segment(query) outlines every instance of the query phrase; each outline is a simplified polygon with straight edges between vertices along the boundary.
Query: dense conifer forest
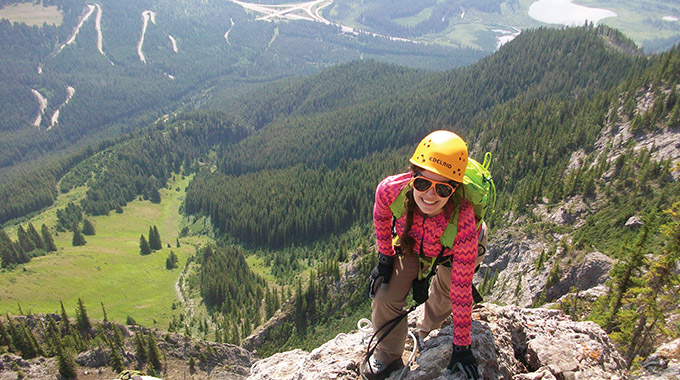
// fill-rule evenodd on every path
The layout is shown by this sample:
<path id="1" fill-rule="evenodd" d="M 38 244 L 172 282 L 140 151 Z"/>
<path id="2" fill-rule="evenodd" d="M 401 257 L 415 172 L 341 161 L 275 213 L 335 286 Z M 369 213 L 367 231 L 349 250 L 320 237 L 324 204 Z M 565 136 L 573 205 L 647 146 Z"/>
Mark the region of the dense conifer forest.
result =
<path id="1" fill-rule="evenodd" d="M 315 23 L 271 23 L 254 21 L 238 4 L 226 1 L 207 6 L 191 3 L 180 5 L 166 1 L 103 1 L 74 35 L 76 26 L 90 8 L 83 0 L 62 0 L 42 3 L 46 6 L 57 5 L 64 19 L 60 25 L 29 26 L 0 19 L 0 174 L 15 177 L 24 171 L 13 169 L 17 165 L 30 168 L 68 156 L 76 149 L 142 128 L 165 114 L 196 102 L 210 102 L 211 96 L 205 96 L 207 91 L 215 92 L 218 99 L 229 98 L 254 86 L 278 79 L 312 74 L 332 65 L 362 58 L 373 58 L 439 70 L 469 64 L 487 54 L 478 50 L 397 41 L 368 35 L 351 36 L 341 33 L 338 26 Z M 137 51 L 142 25 L 142 11 L 154 11 L 159 22 L 150 22 L 144 35 L 143 56 Z M 101 15 L 101 34 L 96 30 L 94 19 Z M 40 203 L 43 207 L 48 196 L 44 195 Z M 39 96 L 46 102 L 41 110 Z"/>
<path id="2" fill-rule="evenodd" d="M 629 149 L 613 162 L 607 161 L 607 148 L 595 146 L 604 127 L 630 121 L 633 134 L 640 136 L 660 129 L 680 127 L 680 101 L 676 92 L 680 74 L 680 50 L 676 47 L 660 55 L 644 56 L 623 35 L 606 27 L 580 27 L 561 30 L 541 29 L 525 32 L 496 53 L 471 66 L 444 72 L 427 72 L 370 61 L 352 62 L 303 79 L 290 79 L 249 92 L 237 99 L 214 100 L 209 107 L 168 116 L 126 135 L 63 157 L 52 165 L 30 171 L 0 186 L 0 196 L 10 201 L 0 204 L 0 222 L 20 226 L 17 238 L 0 234 L 3 266 L 14 267 L 36 253 L 49 253 L 49 230 L 40 234 L 22 219 L 52 203 L 58 194 L 86 185 L 85 198 L 59 211 L 59 229 L 69 230 L 89 215 L 104 215 L 139 197 L 153 201 L 172 176 L 196 174 L 186 191 L 183 213 L 193 217 L 209 217 L 219 244 L 200 249 L 192 260 L 200 269 L 194 280 L 212 316 L 212 326 L 200 326 L 204 333 L 213 328 L 218 341 L 237 343 L 287 302 L 297 318 L 280 329 L 261 351 L 269 353 L 286 348 L 311 345 L 321 327 L 367 307 L 362 283 L 343 300 L 331 295 L 348 252 L 360 251 L 365 257 L 360 270 L 367 272 L 372 266 L 370 221 L 375 185 L 385 176 L 405 169 L 414 144 L 429 131 L 442 128 L 458 132 L 469 144 L 471 157 L 481 158 L 487 150 L 494 154 L 492 169 L 499 196 L 495 214 L 488 220 L 493 229 L 513 224 L 518 215 L 529 215 L 532 233 L 549 233 L 551 227 L 532 216 L 536 203 L 556 204 L 575 195 L 605 197 L 597 212 L 573 234 L 574 239 L 566 254 L 595 248 L 638 269 L 635 281 L 618 273 L 614 284 L 624 291 L 641 282 L 643 270 L 635 246 L 668 252 L 663 269 L 647 263 L 659 290 L 673 281 L 664 276 L 677 256 L 677 202 L 680 187 L 672 175 L 678 163 L 652 160 L 650 151 Z M 592 317 L 618 335 L 624 352 L 632 345 L 631 357 L 641 352 L 640 333 L 630 327 L 642 323 L 631 316 L 633 306 L 616 306 L 625 295 L 619 290 Z M 634 214 L 646 215 L 668 233 L 641 237 L 623 225 Z M 262 258 L 276 280 L 276 287 L 249 270 L 244 257 L 251 255 Z M 656 99 L 648 110 L 637 109 L 638 98 L 649 91 Z M 583 158 L 565 175 L 572 153 L 582 150 Z M 187 321 L 174 321 L 170 328 L 180 332 Z M 647 316 L 658 319 L 659 309 L 647 309 Z M 638 295 L 651 290 L 640 288 Z"/>

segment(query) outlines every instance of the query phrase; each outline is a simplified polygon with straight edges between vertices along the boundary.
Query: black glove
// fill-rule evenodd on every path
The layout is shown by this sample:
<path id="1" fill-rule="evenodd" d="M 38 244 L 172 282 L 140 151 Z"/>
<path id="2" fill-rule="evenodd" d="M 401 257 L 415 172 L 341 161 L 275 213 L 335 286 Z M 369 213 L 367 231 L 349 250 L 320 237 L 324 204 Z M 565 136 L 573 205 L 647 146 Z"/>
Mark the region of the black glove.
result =
<path id="1" fill-rule="evenodd" d="M 415 279 L 412 284 L 412 296 L 414 301 L 419 305 L 425 303 L 429 297 L 429 277 L 424 278 L 419 280 Z"/>
<path id="2" fill-rule="evenodd" d="M 454 345 L 451 358 L 447 368 L 452 372 L 459 370 L 465 374 L 468 380 L 478 380 L 479 377 L 476 359 L 472 353 L 469 346 L 458 346 Z"/>
<path id="3" fill-rule="evenodd" d="M 369 291 L 369 295 L 372 299 L 374 297 L 377 291 L 378 287 L 382 284 L 388 284 L 392 273 L 394 258 L 393 256 L 389 256 L 379 253 L 378 258 L 378 263 L 373 269 L 370 276 Z"/>

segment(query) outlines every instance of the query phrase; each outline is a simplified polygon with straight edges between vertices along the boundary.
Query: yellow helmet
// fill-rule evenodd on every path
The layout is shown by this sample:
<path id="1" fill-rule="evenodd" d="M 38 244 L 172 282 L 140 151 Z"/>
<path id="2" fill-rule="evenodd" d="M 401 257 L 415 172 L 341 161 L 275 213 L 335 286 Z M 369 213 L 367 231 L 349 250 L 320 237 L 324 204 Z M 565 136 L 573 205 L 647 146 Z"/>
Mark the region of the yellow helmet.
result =
<path id="1" fill-rule="evenodd" d="M 439 130 L 431 133 L 424 138 L 419 144 L 409 161 L 413 164 L 419 167 L 443 176 L 451 180 L 462 183 L 466 168 L 468 155 L 467 149 L 467 145 L 464 140 L 454 133 L 446 130 Z"/>

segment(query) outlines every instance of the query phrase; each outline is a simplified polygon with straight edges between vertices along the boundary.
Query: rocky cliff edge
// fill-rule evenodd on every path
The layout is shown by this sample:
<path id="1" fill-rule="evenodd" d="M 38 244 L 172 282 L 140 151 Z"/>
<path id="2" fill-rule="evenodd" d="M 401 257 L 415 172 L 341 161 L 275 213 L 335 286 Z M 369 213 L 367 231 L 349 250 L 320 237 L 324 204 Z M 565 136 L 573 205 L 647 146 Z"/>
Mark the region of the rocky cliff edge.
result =
<path id="1" fill-rule="evenodd" d="M 625 364 L 606 334 L 599 326 L 591 322 L 574 322 L 560 311 L 545 309 L 526 309 L 513 306 L 499 306 L 491 304 L 481 304 L 473 312 L 472 338 L 473 352 L 478 362 L 480 375 L 484 379 L 543 380 L 602 379 L 613 380 L 626 378 Z M 361 365 L 371 333 L 355 331 L 347 334 L 342 334 L 311 352 L 296 350 L 277 354 L 253 364 L 248 380 L 278 380 L 359 379 Z M 393 373 L 389 380 L 464 379 L 457 373 L 450 374 L 446 369 L 451 351 L 453 326 L 447 322 L 441 329 L 432 331 L 425 341 L 422 351 L 415 354 L 415 359 L 403 373 Z M 423 311 L 420 307 L 409 316 L 409 324 L 412 329 L 417 318 Z M 409 338 L 403 361 L 408 361 L 413 345 Z"/>

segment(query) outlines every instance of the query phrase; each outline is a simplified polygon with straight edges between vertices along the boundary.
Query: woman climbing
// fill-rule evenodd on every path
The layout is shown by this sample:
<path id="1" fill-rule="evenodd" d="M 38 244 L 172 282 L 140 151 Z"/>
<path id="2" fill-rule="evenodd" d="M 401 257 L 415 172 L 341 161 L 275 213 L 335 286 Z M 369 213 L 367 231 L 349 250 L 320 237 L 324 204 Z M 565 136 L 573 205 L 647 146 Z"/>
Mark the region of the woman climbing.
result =
<path id="1" fill-rule="evenodd" d="M 478 230 L 473 208 L 463 195 L 462 183 L 468 159 L 467 144 L 453 132 L 441 130 L 430 133 L 420 142 L 410 160 L 410 171 L 385 178 L 377 187 L 373 215 L 378 251 L 378 263 L 371 273 L 369 291 L 372 298 L 372 323 L 376 330 L 405 313 L 406 299 L 412 286 L 415 303 L 424 303 L 424 312 L 416 327 L 420 343 L 432 329 L 439 328 L 448 315 L 452 314 L 454 330 L 452 354 L 448 366 L 451 371 L 460 370 L 470 379 L 479 379 L 476 360 L 470 348 L 471 340 L 472 283 L 478 251 Z M 379 343 L 368 360 L 365 376 L 369 379 L 384 379 L 393 371 L 403 367 L 402 356 L 408 330 L 407 321 L 404 317 Z M 442 244 L 442 236 L 450 223 L 457 225 L 457 233 L 450 248 Z M 428 274 L 436 269 L 430 286 Z"/>

